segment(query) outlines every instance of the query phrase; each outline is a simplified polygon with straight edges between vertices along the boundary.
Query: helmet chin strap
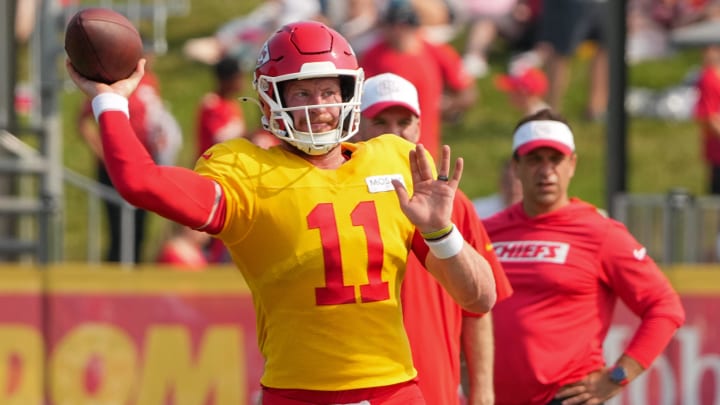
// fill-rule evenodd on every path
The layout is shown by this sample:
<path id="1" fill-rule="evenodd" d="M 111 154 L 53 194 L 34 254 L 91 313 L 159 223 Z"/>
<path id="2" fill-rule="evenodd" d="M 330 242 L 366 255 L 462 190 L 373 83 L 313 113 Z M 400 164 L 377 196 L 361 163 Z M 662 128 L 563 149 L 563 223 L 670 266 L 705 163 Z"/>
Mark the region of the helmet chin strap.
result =
<path id="1" fill-rule="evenodd" d="M 312 145 L 304 144 L 300 144 L 290 141 L 288 142 L 296 148 L 309 155 L 316 156 L 324 155 L 337 145 L 325 145 L 318 147 Z"/>
<path id="2" fill-rule="evenodd" d="M 325 154 L 340 143 L 333 143 L 317 145 L 307 142 L 300 142 L 298 138 L 292 139 L 285 137 L 281 138 L 303 152 L 315 156 Z M 295 134 L 311 135 L 309 133 L 294 131 Z M 326 133 L 327 134 L 331 134 L 338 130 L 333 130 Z M 315 134 L 316 136 L 321 134 Z"/>
<path id="3" fill-rule="evenodd" d="M 317 145 L 310 141 L 308 141 L 314 137 L 319 137 L 321 138 L 326 135 L 332 136 L 336 136 L 338 129 L 334 129 L 323 133 L 314 134 L 307 132 L 298 131 L 294 129 L 290 132 L 292 136 L 288 136 L 288 131 L 281 129 L 277 126 L 271 124 L 269 119 L 264 114 L 261 118 L 261 122 L 264 128 L 280 139 L 290 144 L 299 150 L 309 155 L 317 156 L 325 154 L 339 144 L 339 142 L 335 142 Z"/>

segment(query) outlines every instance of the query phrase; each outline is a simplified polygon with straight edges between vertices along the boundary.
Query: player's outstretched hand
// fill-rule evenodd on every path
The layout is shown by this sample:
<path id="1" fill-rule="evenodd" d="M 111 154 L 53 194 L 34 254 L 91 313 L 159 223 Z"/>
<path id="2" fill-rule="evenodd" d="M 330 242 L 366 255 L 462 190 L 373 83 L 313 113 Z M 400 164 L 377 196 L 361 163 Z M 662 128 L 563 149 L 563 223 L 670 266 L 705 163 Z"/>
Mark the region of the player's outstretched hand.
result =
<path id="1" fill-rule="evenodd" d="M 442 229 L 450 224 L 454 197 L 462 175 L 463 167 L 463 158 L 457 158 L 452 176 L 450 174 L 451 149 L 448 145 L 443 145 L 437 177 L 433 176 L 432 161 L 428 156 L 423 145 L 419 144 L 409 154 L 414 192 L 411 198 L 407 191 L 399 181 L 392 181 L 398 196 L 401 208 L 410 221 L 415 224 L 419 231 L 423 233 L 433 232 Z"/>
<path id="2" fill-rule="evenodd" d="M 124 97 L 128 98 L 132 92 L 136 89 L 140 81 L 144 74 L 144 70 L 146 59 L 139 59 L 138 64 L 134 72 L 128 78 L 120 80 L 111 84 L 107 84 L 90 80 L 79 74 L 74 68 L 68 58 L 66 61 L 66 68 L 71 79 L 79 89 L 91 99 L 99 94 L 109 92 L 115 93 Z"/>

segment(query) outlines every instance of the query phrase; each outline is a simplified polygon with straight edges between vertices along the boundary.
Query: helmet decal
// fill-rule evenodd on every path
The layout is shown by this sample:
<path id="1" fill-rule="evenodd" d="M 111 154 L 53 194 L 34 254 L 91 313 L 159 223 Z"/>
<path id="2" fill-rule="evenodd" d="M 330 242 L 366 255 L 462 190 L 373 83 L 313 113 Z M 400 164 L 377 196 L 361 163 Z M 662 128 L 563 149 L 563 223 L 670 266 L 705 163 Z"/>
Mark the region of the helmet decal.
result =
<path id="1" fill-rule="evenodd" d="M 270 58 L 269 53 L 268 46 L 267 42 L 265 42 L 261 49 L 257 59 L 256 66 L 259 67 L 263 65 L 268 62 Z"/>

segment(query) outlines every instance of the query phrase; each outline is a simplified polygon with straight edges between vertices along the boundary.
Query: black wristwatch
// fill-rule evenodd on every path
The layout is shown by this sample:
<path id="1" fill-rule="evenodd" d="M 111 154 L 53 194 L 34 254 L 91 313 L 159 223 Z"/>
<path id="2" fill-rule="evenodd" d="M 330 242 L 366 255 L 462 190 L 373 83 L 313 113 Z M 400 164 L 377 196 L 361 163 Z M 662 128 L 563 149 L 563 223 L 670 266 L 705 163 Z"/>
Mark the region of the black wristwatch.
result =
<path id="1" fill-rule="evenodd" d="M 610 381 L 621 386 L 627 385 L 629 381 L 626 371 L 623 367 L 619 365 L 615 365 L 610 371 L 609 376 Z"/>

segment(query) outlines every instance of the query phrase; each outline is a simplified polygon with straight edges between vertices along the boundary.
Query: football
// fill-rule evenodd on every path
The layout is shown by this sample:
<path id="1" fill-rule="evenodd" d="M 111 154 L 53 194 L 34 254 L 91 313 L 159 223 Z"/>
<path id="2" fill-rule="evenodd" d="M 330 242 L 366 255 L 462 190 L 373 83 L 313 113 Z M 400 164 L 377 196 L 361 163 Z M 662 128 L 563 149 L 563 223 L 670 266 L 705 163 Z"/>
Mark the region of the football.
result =
<path id="1" fill-rule="evenodd" d="M 79 11 L 69 20 L 65 30 L 64 47 L 70 62 L 77 72 L 88 79 L 105 83 L 112 83 L 130 76 L 135 69 L 139 60 L 143 55 L 143 45 L 141 37 L 135 26 L 123 15 L 111 9 L 105 8 L 87 8 Z"/>

